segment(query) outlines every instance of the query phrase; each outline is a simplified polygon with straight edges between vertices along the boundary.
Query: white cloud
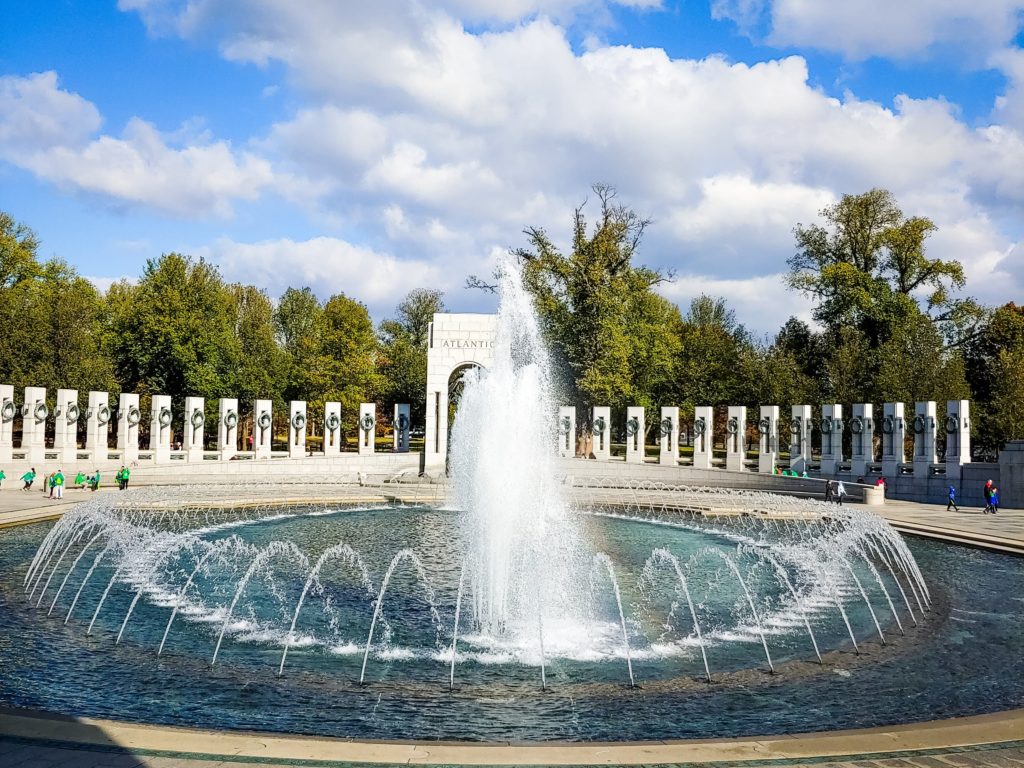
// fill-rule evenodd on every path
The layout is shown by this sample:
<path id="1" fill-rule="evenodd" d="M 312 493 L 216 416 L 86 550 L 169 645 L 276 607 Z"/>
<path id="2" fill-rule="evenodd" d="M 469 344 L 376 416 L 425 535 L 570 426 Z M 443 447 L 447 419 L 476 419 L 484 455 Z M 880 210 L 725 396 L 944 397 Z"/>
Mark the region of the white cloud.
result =
<path id="1" fill-rule="evenodd" d="M 120 138 L 104 134 L 92 139 L 100 124 L 99 111 L 87 99 L 60 89 L 55 73 L 0 78 L 0 158 L 69 190 L 95 194 L 119 203 L 140 204 L 179 215 L 229 215 L 234 200 L 255 200 L 274 177 L 269 162 L 250 153 L 234 151 L 228 141 L 210 141 L 203 133 L 197 134 L 195 123 L 186 123 L 177 134 L 182 146 L 174 146 L 151 124 L 135 117 L 129 120 Z"/>
<path id="2" fill-rule="evenodd" d="M 421 287 L 448 287 L 448 281 L 436 265 L 422 260 L 402 259 L 352 244 L 338 238 L 319 237 L 303 241 L 282 239 L 253 243 L 242 243 L 220 238 L 211 247 L 199 250 L 198 255 L 206 256 L 219 265 L 227 279 L 252 283 L 269 288 L 275 295 L 288 287 L 309 286 L 320 296 L 325 297 L 341 292 L 365 303 L 373 309 L 390 309 L 411 289 Z"/>
<path id="3" fill-rule="evenodd" d="M 1016 0 L 859 0 L 855 3 L 824 0 L 712 0 L 712 10 L 715 17 L 732 19 L 745 31 L 756 33 L 758 26 L 766 22 L 769 28 L 768 41 L 780 45 L 806 47 L 835 51 L 854 60 L 877 56 L 899 59 L 913 58 L 929 53 L 937 47 L 948 47 L 973 56 L 976 64 L 983 63 L 989 54 L 1012 43 L 1024 20 L 1024 1 Z"/>

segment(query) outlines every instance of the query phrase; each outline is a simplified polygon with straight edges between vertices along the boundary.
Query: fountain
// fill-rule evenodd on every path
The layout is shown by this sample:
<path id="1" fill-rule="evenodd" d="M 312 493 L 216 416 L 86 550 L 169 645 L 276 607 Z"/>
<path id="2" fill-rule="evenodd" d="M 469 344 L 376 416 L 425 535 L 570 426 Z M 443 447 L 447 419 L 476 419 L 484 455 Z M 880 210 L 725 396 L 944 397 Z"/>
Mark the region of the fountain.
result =
<path id="1" fill-rule="evenodd" d="M 822 711 L 833 728 L 894 723 L 1024 702 L 1023 617 L 996 596 L 1023 591 L 1024 569 L 1003 556 L 921 541 L 909 543 L 868 511 L 757 492 L 679 486 L 615 477 L 606 481 L 561 477 L 554 455 L 556 390 L 538 322 L 514 264 L 502 268 L 497 347 L 492 368 L 468 374 L 453 430 L 447 503 L 418 502 L 416 484 L 332 486 L 331 497 L 353 500 L 326 504 L 272 484 L 140 490 L 91 497 L 53 526 L 29 526 L 0 533 L 0 667 L 10 671 L 0 683 L 0 704 L 164 723 L 380 738 L 468 738 L 482 740 L 672 738 L 790 732 L 819 727 Z M 974 674 L 955 675 L 943 661 L 953 652 Z M 982 615 L 986 633 L 962 640 L 976 625 Z M 880 695 L 911 687 L 918 696 Z"/>

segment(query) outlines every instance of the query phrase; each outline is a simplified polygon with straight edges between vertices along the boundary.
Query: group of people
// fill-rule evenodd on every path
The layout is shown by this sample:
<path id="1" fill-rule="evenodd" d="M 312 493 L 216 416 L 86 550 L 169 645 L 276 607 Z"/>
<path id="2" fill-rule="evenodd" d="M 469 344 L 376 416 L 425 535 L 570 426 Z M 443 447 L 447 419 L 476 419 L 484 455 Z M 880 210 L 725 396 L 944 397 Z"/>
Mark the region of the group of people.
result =
<path id="1" fill-rule="evenodd" d="M 999 505 L 999 490 L 990 478 L 985 484 L 983 488 L 983 496 L 985 503 L 983 514 L 997 514 Z M 950 484 L 948 491 L 947 511 L 952 510 L 959 512 L 959 508 L 956 502 L 957 496 L 956 486 Z"/>
<path id="2" fill-rule="evenodd" d="M 842 505 L 843 501 L 847 495 L 847 492 L 844 483 L 841 481 L 826 480 L 824 501 L 829 502 L 834 501 L 837 505 Z"/>
<path id="3" fill-rule="evenodd" d="M 60 468 L 54 472 L 44 475 L 42 491 L 51 499 L 62 499 L 64 490 L 68 481 Z M 88 488 L 94 491 L 98 489 L 100 482 L 100 474 L 98 470 L 92 475 L 86 476 L 81 470 L 75 476 L 72 487 L 82 490 Z M 30 491 L 39 475 L 33 466 L 19 478 L 23 481 L 22 491 Z M 5 473 L 0 469 L 0 485 L 6 477 Z"/>
<path id="4" fill-rule="evenodd" d="M 805 469 L 800 475 L 794 469 L 780 469 L 779 467 L 775 467 L 774 474 L 784 476 L 797 477 L 801 477 L 805 478 L 810 477 Z"/>

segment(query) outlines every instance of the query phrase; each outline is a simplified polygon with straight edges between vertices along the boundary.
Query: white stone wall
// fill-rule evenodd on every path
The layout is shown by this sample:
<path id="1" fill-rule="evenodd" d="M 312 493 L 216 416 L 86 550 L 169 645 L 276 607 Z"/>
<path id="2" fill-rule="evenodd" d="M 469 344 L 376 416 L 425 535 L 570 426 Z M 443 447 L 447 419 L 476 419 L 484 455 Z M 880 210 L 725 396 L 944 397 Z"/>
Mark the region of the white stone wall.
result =
<path id="1" fill-rule="evenodd" d="M 928 477 L 930 473 L 930 467 L 937 462 L 936 451 L 936 401 L 924 401 L 915 403 L 915 415 L 911 426 L 914 440 L 913 467 L 914 475 L 918 477 Z"/>
<path id="2" fill-rule="evenodd" d="M 828 477 L 835 475 L 843 461 L 843 447 L 842 443 L 843 429 L 843 407 L 839 404 L 822 404 L 821 442 L 821 475 Z"/>
<path id="3" fill-rule="evenodd" d="M 874 461 L 873 436 L 874 430 L 873 405 L 869 403 L 861 403 L 852 405 L 852 416 L 850 421 L 851 441 L 851 475 L 855 477 L 865 477 L 868 473 L 868 465 Z"/>
<path id="4" fill-rule="evenodd" d="M 265 399 L 257 399 L 254 404 L 253 413 L 254 424 L 253 435 L 253 444 L 254 458 L 258 459 L 271 457 L 273 430 L 273 404 L 271 400 Z"/>
<path id="5" fill-rule="evenodd" d="M 77 425 L 80 414 L 77 390 L 59 389 L 57 393 L 57 406 L 55 412 L 55 430 L 54 449 L 62 452 L 62 460 L 67 464 L 77 451 Z"/>
<path id="6" fill-rule="evenodd" d="M 679 458 L 678 442 L 679 430 L 679 407 L 662 407 L 660 412 L 659 435 L 659 463 L 665 465 L 677 465 Z"/>
<path id="7" fill-rule="evenodd" d="M 325 402 L 324 434 L 323 441 L 323 451 L 325 455 L 331 456 L 341 454 L 342 428 L 340 403 L 335 401 Z"/>
<path id="8" fill-rule="evenodd" d="M 745 470 L 747 411 L 746 406 L 729 406 L 726 427 L 726 468 L 731 471 L 741 471 Z"/>
<path id="9" fill-rule="evenodd" d="M 132 393 L 121 393 L 119 397 L 117 447 L 122 453 L 122 463 L 129 465 L 139 459 L 139 426 L 142 416 L 139 406 L 139 395 Z"/>
<path id="10" fill-rule="evenodd" d="M 368 455 L 375 452 L 376 416 L 376 407 L 374 403 L 361 403 L 359 412 L 358 435 L 358 453 L 361 455 Z"/>
<path id="11" fill-rule="evenodd" d="M 883 417 L 880 425 L 881 433 L 883 475 L 888 479 L 896 478 L 899 474 L 899 466 L 905 462 L 905 455 L 904 442 L 905 436 L 904 403 L 883 403 Z"/>
<path id="12" fill-rule="evenodd" d="M 793 405 L 791 409 L 790 434 L 790 469 L 801 475 L 809 469 L 812 455 L 811 437 L 812 433 L 812 420 L 811 405 Z"/>
<path id="13" fill-rule="evenodd" d="M 760 417 L 758 423 L 759 445 L 758 468 L 759 473 L 772 474 L 777 466 L 779 447 L 779 416 L 780 410 L 778 406 L 760 406 Z"/>
<path id="14" fill-rule="evenodd" d="M 424 467 L 434 469 L 443 468 L 446 464 L 448 440 L 448 396 L 449 380 L 453 372 L 466 365 L 488 368 L 493 364 L 496 341 L 497 316 L 486 314 L 464 314 L 436 313 L 429 329 L 426 393 L 426 410 Z"/>
<path id="15" fill-rule="evenodd" d="M 558 455 L 562 458 L 570 458 L 575 456 L 576 422 L 576 409 L 572 406 L 561 406 L 558 412 L 557 423 Z"/>
<path id="16" fill-rule="evenodd" d="M 150 450 L 153 454 L 156 461 L 161 463 L 170 459 L 173 414 L 171 408 L 171 397 L 167 395 L 153 395 L 151 401 Z"/>
<path id="17" fill-rule="evenodd" d="M 290 401 L 288 416 L 289 420 L 288 429 L 288 456 L 295 458 L 306 456 L 307 414 L 307 405 L 305 401 Z"/>
<path id="18" fill-rule="evenodd" d="M 593 453 L 596 460 L 605 461 L 610 459 L 611 423 L 611 408 L 606 406 L 595 406 L 592 410 Z"/>
<path id="19" fill-rule="evenodd" d="M 714 409 L 710 406 L 697 406 L 695 410 L 693 466 L 699 469 L 711 469 L 713 456 L 713 441 Z"/>
<path id="20" fill-rule="evenodd" d="M 396 452 L 408 452 L 410 448 L 409 440 L 410 436 L 409 432 L 411 425 L 411 408 L 410 404 L 396 404 L 394 407 L 393 426 L 393 450 Z"/>
<path id="21" fill-rule="evenodd" d="M 237 434 L 239 418 L 238 411 L 238 400 L 234 398 L 221 398 L 219 403 L 218 434 L 217 447 L 221 460 L 229 460 L 236 455 L 238 438 Z"/>

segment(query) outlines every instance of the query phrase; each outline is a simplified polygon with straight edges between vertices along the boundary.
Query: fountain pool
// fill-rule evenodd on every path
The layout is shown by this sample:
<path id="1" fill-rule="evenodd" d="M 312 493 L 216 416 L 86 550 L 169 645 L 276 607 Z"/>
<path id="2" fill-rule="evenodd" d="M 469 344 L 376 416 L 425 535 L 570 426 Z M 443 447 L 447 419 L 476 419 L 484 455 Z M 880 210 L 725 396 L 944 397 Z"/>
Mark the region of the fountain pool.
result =
<path id="1" fill-rule="evenodd" d="M 905 545 L 880 519 L 862 512 L 835 513 L 823 523 L 820 504 L 787 502 L 790 518 L 715 517 L 652 504 L 593 504 L 570 513 L 581 548 L 561 584 L 535 603 L 534 621 L 496 629 L 477 619 L 472 560 L 474 537 L 461 512 L 426 506 L 187 506 L 176 512 L 152 511 L 163 491 L 125 493 L 116 506 L 102 498 L 86 503 L 55 526 L 41 524 L 0 532 L 0 704 L 147 722 L 372 738 L 432 738 L 484 740 L 602 740 L 730 736 L 866 726 L 985 712 L 1024 704 L 1024 570 L 1020 559 L 922 540 Z M 373 638 L 366 643 L 385 581 Z"/>

